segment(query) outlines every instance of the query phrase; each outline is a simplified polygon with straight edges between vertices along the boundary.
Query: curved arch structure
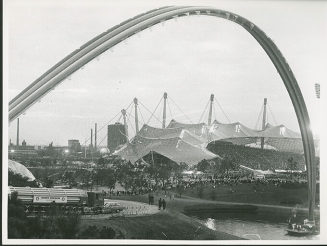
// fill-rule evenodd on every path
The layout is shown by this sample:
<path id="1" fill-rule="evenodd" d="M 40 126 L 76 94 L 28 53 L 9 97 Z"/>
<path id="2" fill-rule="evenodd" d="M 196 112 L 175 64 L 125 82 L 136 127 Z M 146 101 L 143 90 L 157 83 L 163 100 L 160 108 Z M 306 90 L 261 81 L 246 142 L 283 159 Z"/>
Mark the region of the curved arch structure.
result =
<path id="1" fill-rule="evenodd" d="M 315 154 L 313 136 L 310 127 L 310 121 L 306 106 L 300 89 L 291 69 L 281 52 L 269 37 L 258 27 L 248 20 L 240 16 L 230 12 L 209 7 L 170 6 L 153 10 L 130 19 L 110 29 L 91 40 L 70 54 L 50 69 L 14 98 L 9 104 L 9 121 L 12 121 L 43 96 L 50 91 L 57 85 L 86 64 L 104 52 L 122 41 L 139 32 L 152 26 L 170 19 L 180 17 L 191 15 L 204 15 L 217 17 L 229 20 L 238 24 L 251 34 L 262 47 L 273 63 L 281 77 L 292 101 L 298 120 L 301 132 L 308 175 L 308 180 L 309 220 L 314 221 L 315 190 L 316 188 L 316 177 Z"/>

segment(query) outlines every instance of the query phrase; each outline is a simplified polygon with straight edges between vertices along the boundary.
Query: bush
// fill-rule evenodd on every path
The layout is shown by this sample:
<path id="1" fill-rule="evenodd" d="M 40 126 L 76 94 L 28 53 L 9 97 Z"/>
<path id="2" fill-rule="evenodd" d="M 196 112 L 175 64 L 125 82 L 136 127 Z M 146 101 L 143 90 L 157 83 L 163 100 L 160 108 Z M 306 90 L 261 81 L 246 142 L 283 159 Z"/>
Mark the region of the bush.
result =
<path id="1" fill-rule="evenodd" d="M 78 230 L 79 220 L 79 216 L 75 214 L 65 215 L 57 212 L 47 217 L 43 217 L 39 216 L 30 218 L 25 215 L 24 207 L 21 203 L 17 198 L 16 193 L 13 193 L 10 200 L 8 202 L 8 238 L 41 238 L 43 239 L 48 238 L 71 239 L 75 238 Z"/>
<path id="2" fill-rule="evenodd" d="M 100 229 L 95 225 L 90 225 L 80 233 L 79 238 L 86 239 L 108 239 L 123 238 L 123 236 L 121 232 L 116 233 L 116 231 L 110 227 L 104 226 Z"/>

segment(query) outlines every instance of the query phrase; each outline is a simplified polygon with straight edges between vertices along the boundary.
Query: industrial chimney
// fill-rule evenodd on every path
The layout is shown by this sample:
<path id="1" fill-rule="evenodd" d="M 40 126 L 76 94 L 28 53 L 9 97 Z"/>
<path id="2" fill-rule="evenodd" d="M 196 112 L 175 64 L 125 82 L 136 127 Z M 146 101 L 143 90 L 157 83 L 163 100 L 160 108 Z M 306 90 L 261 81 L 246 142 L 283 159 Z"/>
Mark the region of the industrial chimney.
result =
<path id="1" fill-rule="evenodd" d="M 94 142 L 95 140 L 94 146 L 95 152 L 97 149 L 97 123 L 95 123 L 95 134 L 94 132 L 95 137 Z"/>
<path id="2" fill-rule="evenodd" d="M 90 146 L 92 149 L 93 145 L 93 129 L 91 127 L 91 141 Z"/>
<path id="3" fill-rule="evenodd" d="M 19 146 L 19 118 L 17 118 L 17 133 L 16 146 Z"/>

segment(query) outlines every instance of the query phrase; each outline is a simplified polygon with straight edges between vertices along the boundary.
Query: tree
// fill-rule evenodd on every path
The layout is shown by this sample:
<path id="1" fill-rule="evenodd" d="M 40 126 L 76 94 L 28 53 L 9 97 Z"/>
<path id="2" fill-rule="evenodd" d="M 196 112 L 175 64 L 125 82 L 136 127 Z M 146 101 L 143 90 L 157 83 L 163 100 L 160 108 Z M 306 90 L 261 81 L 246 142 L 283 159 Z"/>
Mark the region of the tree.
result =
<path id="1" fill-rule="evenodd" d="M 128 162 L 123 162 L 118 165 L 117 166 L 117 178 L 122 186 L 127 190 L 128 190 L 133 187 L 133 178 L 135 177 L 134 174 L 134 166 L 130 161 Z"/>
<path id="2" fill-rule="evenodd" d="M 71 171 L 67 171 L 66 173 L 65 171 L 63 178 L 64 178 L 64 182 L 65 181 L 70 185 L 68 186 L 72 186 L 76 185 L 75 176 L 74 178 L 75 173 Z"/>
<path id="3" fill-rule="evenodd" d="M 54 181 L 50 178 L 46 177 L 44 182 L 44 186 L 48 188 L 52 188 L 54 183 Z"/>
<path id="4" fill-rule="evenodd" d="M 8 202 L 8 238 L 23 238 L 27 239 L 32 238 L 43 238 L 41 239 L 50 238 L 66 238 L 68 239 L 75 238 L 79 228 L 79 215 L 75 214 L 64 215 L 64 214 L 56 210 L 48 216 L 27 217 L 25 213 L 23 205 L 19 199 L 17 199 L 17 193 L 13 192 Z"/>
<path id="5" fill-rule="evenodd" d="M 100 169 L 98 170 L 96 175 L 99 183 L 102 185 L 106 186 L 111 190 L 115 188 L 116 180 L 115 170 L 111 168 L 108 168 L 104 169 Z"/>
<path id="6" fill-rule="evenodd" d="M 297 164 L 299 164 L 293 159 L 295 158 L 291 157 L 287 160 L 287 166 L 288 170 L 292 170 L 292 171 L 296 169 L 297 168 Z"/>
<path id="7" fill-rule="evenodd" d="M 16 187 L 23 187 L 27 186 L 34 187 L 38 187 L 38 186 L 35 180 L 33 181 L 29 181 L 28 178 L 21 175 L 17 173 L 15 173 L 9 170 L 8 173 L 8 185 Z"/>
<path id="8" fill-rule="evenodd" d="M 291 176 L 293 179 L 293 171 L 297 169 L 298 163 L 293 159 L 295 158 L 291 157 L 287 160 L 287 169 L 290 170 L 291 170 Z"/>
<path id="9" fill-rule="evenodd" d="M 228 174 L 230 170 L 237 170 L 239 168 L 239 164 L 235 162 L 235 161 L 232 157 L 228 156 L 225 156 L 222 160 L 221 162 L 220 169 L 221 172 L 224 173 Z"/>
<path id="10" fill-rule="evenodd" d="M 159 181 L 161 181 L 164 188 L 169 178 L 173 176 L 172 175 L 173 173 L 177 173 L 182 170 L 181 169 L 177 163 L 162 155 L 152 151 L 142 159 L 151 164 L 145 168 L 145 170 L 150 176 L 150 177 L 154 179 L 157 186 L 159 183 Z"/>
<path id="11" fill-rule="evenodd" d="M 205 172 L 209 170 L 207 169 L 209 169 L 211 165 L 210 164 L 207 160 L 203 159 L 205 160 L 200 161 L 197 165 L 197 170 L 200 171 Z"/>
<path id="12" fill-rule="evenodd" d="M 106 163 L 105 164 L 105 159 L 102 157 L 100 157 L 97 161 L 98 166 L 102 166 L 103 167 Z"/>

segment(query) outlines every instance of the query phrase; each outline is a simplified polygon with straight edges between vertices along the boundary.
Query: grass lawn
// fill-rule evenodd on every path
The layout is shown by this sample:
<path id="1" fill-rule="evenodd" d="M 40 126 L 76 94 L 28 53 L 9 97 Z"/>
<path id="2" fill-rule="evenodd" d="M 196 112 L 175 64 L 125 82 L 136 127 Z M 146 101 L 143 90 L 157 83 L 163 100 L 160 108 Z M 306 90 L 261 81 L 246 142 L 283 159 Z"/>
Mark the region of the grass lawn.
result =
<path id="1" fill-rule="evenodd" d="M 138 217 L 118 217 L 107 220 L 82 220 L 81 229 L 83 229 L 90 225 L 95 225 L 99 227 L 106 226 L 112 227 L 113 229 L 121 231 L 126 239 L 142 239 L 165 240 L 238 240 L 241 238 L 221 232 L 214 231 L 209 229 L 196 220 L 178 212 L 170 210 L 171 211 L 161 211 L 158 213 L 153 215 Z"/>
<path id="2" fill-rule="evenodd" d="M 251 203 L 273 205 L 290 206 L 292 207 L 297 204 L 301 207 L 307 207 L 307 202 L 308 198 L 307 187 L 295 188 L 291 188 L 277 187 L 272 184 L 244 184 L 235 186 L 223 185 L 222 184 L 215 187 L 214 189 L 212 185 L 206 186 L 202 189 L 198 187 L 190 188 L 185 189 L 182 194 L 183 195 L 189 196 L 202 199 L 217 201 L 235 202 L 244 203 Z M 319 200 L 319 194 L 317 194 L 317 203 Z"/>
<path id="3" fill-rule="evenodd" d="M 277 205 L 277 207 L 263 207 L 258 206 L 258 212 L 273 220 L 274 214 L 287 219 L 290 211 L 288 207 L 278 207 L 281 206 L 288 206 L 292 207 L 293 205 L 280 203 L 284 200 L 290 197 L 303 198 L 307 195 L 303 188 L 297 189 L 286 189 L 279 187 L 263 187 L 257 186 L 257 192 L 253 192 L 253 187 L 244 185 L 238 189 L 235 193 L 229 194 L 226 187 L 223 189 L 208 188 L 203 192 L 201 200 L 197 195 L 195 187 L 193 190 L 193 197 L 187 195 L 192 195 L 192 190 L 185 190 L 180 199 L 177 195 L 174 199 L 170 199 L 169 193 L 165 196 L 164 192 L 155 193 L 155 205 L 158 205 L 158 198 L 165 198 L 167 205 L 167 209 L 156 214 L 139 217 L 117 217 L 109 219 L 95 220 L 88 220 L 82 221 L 81 226 L 85 228 L 89 225 L 95 225 L 101 228 L 103 226 L 109 226 L 116 230 L 120 230 L 126 239 L 145 239 L 168 240 L 236 240 L 240 238 L 220 232 L 211 230 L 202 224 L 197 219 L 189 217 L 183 214 L 188 209 L 203 210 L 218 210 L 222 207 L 226 207 L 226 205 L 219 205 L 218 203 L 223 201 L 228 202 L 251 203 Z M 112 196 L 113 199 L 127 200 L 148 203 L 148 194 L 143 195 L 123 196 Z M 209 197 L 214 190 L 218 193 L 214 200 Z M 262 195 L 265 191 L 268 195 Z M 242 196 L 241 193 L 247 194 Z M 303 210 L 301 213 L 306 214 Z M 270 217 L 265 214 L 271 215 Z"/>

